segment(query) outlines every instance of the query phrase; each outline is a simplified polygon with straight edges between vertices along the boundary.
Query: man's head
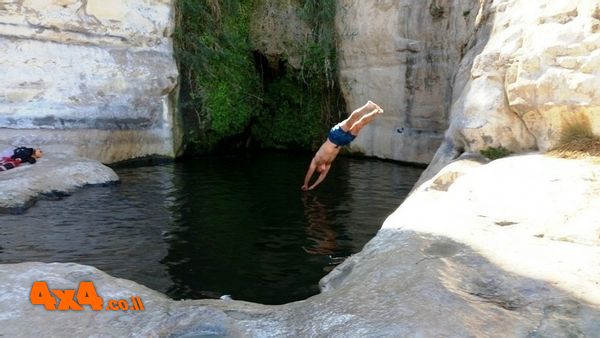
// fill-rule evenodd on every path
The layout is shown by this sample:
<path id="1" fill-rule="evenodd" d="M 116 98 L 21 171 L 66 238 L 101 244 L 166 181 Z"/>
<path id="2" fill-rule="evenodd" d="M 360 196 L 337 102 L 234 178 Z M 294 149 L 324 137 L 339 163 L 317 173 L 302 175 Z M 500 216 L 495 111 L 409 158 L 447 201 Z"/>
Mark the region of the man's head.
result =
<path id="1" fill-rule="evenodd" d="M 42 157 L 43 156 L 43 152 L 40 148 L 36 148 L 33 153 L 32 156 L 33 158 L 38 159 Z"/>

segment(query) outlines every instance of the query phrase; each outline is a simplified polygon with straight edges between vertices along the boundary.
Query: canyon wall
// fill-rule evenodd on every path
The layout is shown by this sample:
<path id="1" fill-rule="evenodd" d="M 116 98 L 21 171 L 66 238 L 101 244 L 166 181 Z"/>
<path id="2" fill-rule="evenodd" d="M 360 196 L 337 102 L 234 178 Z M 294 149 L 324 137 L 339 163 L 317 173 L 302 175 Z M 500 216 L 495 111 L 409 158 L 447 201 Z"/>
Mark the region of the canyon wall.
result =
<path id="1" fill-rule="evenodd" d="M 595 336 L 600 330 L 600 263 L 600 233 L 597 210 L 600 206 L 600 166 L 584 160 L 568 160 L 539 155 L 514 156 L 483 164 L 474 156 L 465 156 L 436 173 L 438 169 L 464 154 L 501 146 L 515 152 L 552 149 L 559 141 L 565 121 L 588 121 L 591 131 L 600 133 L 598 82 L 600 46 L 600 0 L 546 1 L 504 0 L 455 1 L 340 1 L 337 26 L 340 37 L 340 79 L 350 109 L 370 98 L 380 103 L 387 112 L 361 133 L 352 149 L 370 155 L 422 163 L 433 161 L 425 175 L 434 178 L 421 184 L 385 222 L 380 232 L 359 253 L 348 258 L 320 281 L 322 293 L 305 300 L 273 307 L 228 299 L 175 301 L 133 282 L 111 277 L 96 269 L 71 263 L 30 263 L 1 265 L 0 311 L 0 335 L 17 336 L 61 335 L 67 330 L 80 336 L 103 335 L 187 336 L 202 335 L 229 336 L 313 336 L 325 333 L 332 336 L 499 336 L 532 337 Z M 74 289 L 80 281 L 93 281 L 102 297 L 113 300 L 139 294 L 147 309 L 141 312 L 86 311 L 62 317 L 31 304 L 28 295 L 33 281 L 46 280 L 56 289 Z"/>
<path id="2" fill-rule="evenodd" d="M 384 158 L 413 162 L 428 163 L 443 139 L 443 135 L 448 126 L 449 108 L 452 102 L 454 75 L 476 30 L 475 19 L 480 7 L 479 0 L 452 1 L 414 1 L 410 0 L 369 2 L 354 0 L 340 0 L 338 3 L 336 29 L 338 37 L 340 84 L 350 110 L 370 99 L 380 104 L 385 109 L 385 114 L 363 130 L 352 146 L 353 151 Z"/>
<path id="3" fill-rule="evenodd" d="M 593 133 L 600 134 L 599 95 L 595 89 L 600 85 L 599 69 L 600 53 L 600 2 L 595 0 L 563 2 L 491 1 L 483 7 L 478 19 L 481 27 L 477 33 L 475 46 L 466 54 L 456 74 L 455 88 L 464 88 L 460 91 L 455 91 L 451 109 L 450 125 L 444 142 L 438 151 L 425 177 L 429 177 L 464 152 L 476 152 L 489 147 L 504 147 L 516 153 L 531 150 L 547 151 L 559 144 L 564 124 L 588 125 Z"/>
<path id="4" fill-rule="evenodd" d="M 464 153 L 502 146 L 514 152 L 551 149 L 559 141 L 561 125 L 571 118 L 588 119 L 594 133 L 600 133 L 599 97 L 596 93 L 600 80 L 597 69 L 600 62 L 600 4 L 598 0 L 582 0 L 566 2 L 488 1 L 480 0 L 378 1 L 338 0 L 336 26 L 340 88 L 350 110 L 371 99 L 381 104 L 387 112 L 366 128 L 351 146 L 351 151 L 382 158 L 421 163 L 433 162 L 431 173 Z M 70 153 L 110 162 L 147 155 L 176 156 L 182 147 L 181 134 L 175 111 L 178 79 L 171 38 L 174 22 L 174 0 L 137 0 L 100 2 L 96 0 L 11 0 L 0 3 L 0 68 L 4 81 L 0 94 L 0 144 L 40 146 L 51 151 Z M 284 44 L 289 40 L 302 40 L 310 31 L 297 17 L 295 3 L 288 1 L 276 6 L 259 6 L 256 11 L 263 19 L 251 29 L 251 41 L 274 64 L 281 53 L 292 66 L 300 62 L 296 46 Z M 284 39 L 264 39 L 265 33 L 283 25 L 295 28 L 285 30 Z"/>
<path id="5" fill-rule="evenodd" d="M 0 95 L 0 144 L 40 146 L 49 151 L 79 155 L 107 162 L 112 162 L 147 155 L 175 156 L 181 145 L 179 127 L 174 113 L 177 94 L 178 75 L 170 36 L 174 27 L 174 2 L 170 0 L 42 0 L 13 0 L 0 2 L 0 73 L 4 75 Z"/>
<path id="6" fill-rule="evenodd" d="M 386 110 L 386 115 L 367 128 L 353 145 L 352 150 L 369 155 L 412 162 L 433 163 L 431 174 L 464 152 L 475 152 L 492 147 L 504 147 L 514 152 L 551 149 L 559 141 L 561 128 L 565 121 L 576 119 L 588 119 L 594 133 L 600 132 L 598 108 L 600 97 L 594 90 L 600 84 L 598 74 L 600 30 L 600 3 L 596 0 L 583 0 L 566 2 L 490 1 L 394 1 L 360 2 L 356 0 L 339 0 L 337 30 L 339 42 L 340 81 L 349 107 L 354 107 L 368 99 L 378 101 Z"/>
<path id="7" fill-rule="evenodd" d="M 560 136 L 561 122 L 581 113 L 590 119 L 592 128 L 596 133 L 600 132 L 600 120 L 597 113 L 600 105 L 600 97 L 595 89 L 600 85 L 599 69 L 600 57 L 600 2 L 596 0 L 583 1 L 535 3 L 524 1 L 505 1 L 489 6 L 487 23 L 493 30 L 482 52 L 474 56 L 474 66 L 467 72 L 470 76 L 466 88 L 456 101 L 453 109 L 461 119 L 472 120 L 475 113 L 487 112 L 486 117 L 497 115 L 514 116 L 518 119 L 509 122 L 524 125 L 530 135 L 523 135 L 514 140 L 521 145 L 532 146 L 544 151 L 556 145 Z M 474 136 L 465 138 L 475 149 L 495 143 L 484 141 L 485 129 L 475 125 L 468 125 L 469 128 L 458 127 L 465 130 L 472 129 Z M 469 111 L 477 98 L 477 88 L 485 88 L 487 94 L 500 90 L 505 95 L 496 99 L 491 95 L 484 95 L 488 99 L 480 101 L 488 105 L 485 110 L 480 106 L 474 111 Z M 502 143 L 502 132 L 486 134 L 496 134 L 496 143 Z"/>

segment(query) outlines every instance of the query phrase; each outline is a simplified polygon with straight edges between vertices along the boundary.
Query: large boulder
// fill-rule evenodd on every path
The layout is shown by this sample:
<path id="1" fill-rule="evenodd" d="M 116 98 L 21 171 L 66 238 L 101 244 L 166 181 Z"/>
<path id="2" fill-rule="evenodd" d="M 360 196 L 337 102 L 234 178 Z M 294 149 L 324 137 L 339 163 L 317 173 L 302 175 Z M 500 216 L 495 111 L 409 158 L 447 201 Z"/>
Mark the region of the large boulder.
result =
<path id="1" fill-rule="evenodd" d="M 174 115 L 177 91 L 178 73 L 174 59 L 171 35 L 174 25 L 174 0 L 59 0 L 49 1 L 19 0 L 0 3 L 0 72 L 2 76 L 2 89 L 0 93 L 0 142 L 15 145 L 41 145 L 46 149 L 111 162 L 153 154 L 173 156 L 179 151 L 181 141 L 178 123 Z"/>
<path id="2" fill-rule="evenodd" d="M 381 231 L 357 254 L 349 258 L 320 281 L 322 293 L 305 300 L 278 306 L 269 306 L 229 300 L 174 301 L 135 283 L 111 277 L 93 268 L 74 264 L 52 264 L 30 263 L 0 265 L 0 333 L 10 337 L 71 334 L 75 336 L 163 336 L 186 337 L 205 335 L 264 337 L 297 336 L 346 336 L 541 337 L 594 336 L 600 331 L 600 222 L 597 211 L 600 206 L 600 166 L 582 161 L 557 159 L 538 155 L 505 158 L 483 165 L 472 159 L 458 161 L 415 190 L 385 222 Z M 69 312 L 47 311 L 40 305 L 31 305 L 29 295 L 33 281 L 48 281 L 51 289 L 75 289 L 81 281 L 93 281 L 100 296 L 106 299 L 127 299 L 131 296 L 140 296 L 146 311 L 95 311 Z"/>

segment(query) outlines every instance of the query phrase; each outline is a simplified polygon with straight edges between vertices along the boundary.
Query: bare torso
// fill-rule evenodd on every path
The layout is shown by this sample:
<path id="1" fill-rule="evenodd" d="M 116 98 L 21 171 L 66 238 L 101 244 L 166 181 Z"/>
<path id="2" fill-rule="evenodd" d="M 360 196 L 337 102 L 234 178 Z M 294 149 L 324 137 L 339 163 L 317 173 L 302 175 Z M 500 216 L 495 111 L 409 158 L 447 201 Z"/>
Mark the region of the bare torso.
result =
<path id="1" fill-rule="evenodd" d="M 337 146 L 328 139 L 321 145 L 321 146 L 316 153 L 314 157 L 315 164 L 318 166 L 325 164 L 331 164 L 336 157 L 340 151 L 341 147 Z"/>

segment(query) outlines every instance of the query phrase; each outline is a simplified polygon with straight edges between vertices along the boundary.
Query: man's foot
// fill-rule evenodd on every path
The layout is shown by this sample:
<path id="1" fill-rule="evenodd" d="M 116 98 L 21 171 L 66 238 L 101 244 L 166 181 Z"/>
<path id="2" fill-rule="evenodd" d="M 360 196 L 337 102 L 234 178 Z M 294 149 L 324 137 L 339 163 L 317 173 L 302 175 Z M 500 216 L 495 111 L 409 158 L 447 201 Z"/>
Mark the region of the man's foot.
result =
<path id="1" fill-rule="evenodd" d="M 382 108 L 373 102 L 369 100 L 366 104 L 367 111 L 372 112 L 376 110 L 378 111 L 376 112 L 381 114 L 384 112 Z"/>

